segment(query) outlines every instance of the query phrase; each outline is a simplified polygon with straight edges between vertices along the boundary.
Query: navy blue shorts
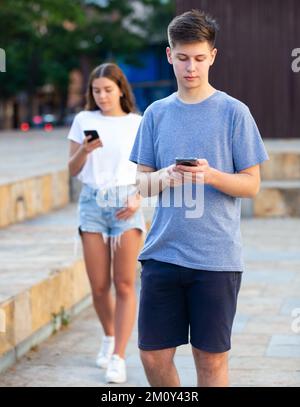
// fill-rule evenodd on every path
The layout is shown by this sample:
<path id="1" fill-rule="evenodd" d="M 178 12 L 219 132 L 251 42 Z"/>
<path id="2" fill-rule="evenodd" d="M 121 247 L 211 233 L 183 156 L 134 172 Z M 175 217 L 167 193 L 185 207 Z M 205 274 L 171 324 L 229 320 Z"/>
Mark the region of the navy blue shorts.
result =
<path id="1" fill-rule="evenodd" d="M 156 350 L 176 347 L 189 342 L 194 347 L 207 352 L 218 353 L 228 351 L 231 347 L 231 331 L 236 309 L 238 293 L 240 288 L 242 272 L 220 272 L 206 271 L 182 267 L 177 265 L 150 259 L 141 261 L 142 265 L 141 278 L 141 287 L 138 322 L 138 347 L 143 350 Z"/>

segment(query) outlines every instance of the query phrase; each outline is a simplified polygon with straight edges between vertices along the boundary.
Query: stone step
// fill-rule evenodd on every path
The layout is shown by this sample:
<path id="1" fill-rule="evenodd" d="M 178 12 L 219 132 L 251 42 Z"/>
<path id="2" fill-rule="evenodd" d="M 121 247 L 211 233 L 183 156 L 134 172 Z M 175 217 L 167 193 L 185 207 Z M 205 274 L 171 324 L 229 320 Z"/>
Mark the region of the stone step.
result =
<path id="1" fill-rule="evenodd" d="M 0 228 L 43 214 L 48 213 L 58 208 L 64 207 L 69 201 L 69 177 L 67 168 L 68 144 L 66 138 L 66 129 L 58 129 L 49 134 L 38 130 L 25 133 L 15 131 L 7 132 L 2 132 L 0 138 L 0 149 L 1 153 L 0 168 Z"/>
<path id="2" fill-rule="evenodd" d="M 269 140 L 264 140 L 265 145 L 269 155 L 270 159 L 269 161 L 265 162 L 261 165 L 261 172 L 262 180 L 275 180 L 273 181 L 282 180 L 300 180 L 300 140 L 296 139 L 282 140 L 271 140 L 267 139 Z"/>
<path id="3" fill-rule="evenodd" d="M 69 177 L 67 169 L 41 175 L 7 184 L 0 185 L 0 229 L 9 225 L 20 222 L 24 220 L 33 218 L 39 215 L 48 213 L 56 209 L 61 208 L 68 204 L 69 200 Z"/>
<path id="4" fill-rule="evenodd" d="M 80 249 L 77 255 L 74 254 L 74 238 L 76 234 L 76 205 L 69 205 L 64 208 L 47 215 L 10 226 L 0 231 L 0 257 L 1 261 L 0 278 L 0 371 L 11 365 L 22 355 L 49 336 L 62 325 L 66 325 L 72 316 L 91 303 L 90 296 L 90 290 Z"/>
<path id="5" fill-rule="evenodd" d="M 281 180 L 285 180 L 289 181 L 294 180 L 300 180 L 300 152 L 269 152 L 270 160 L 262 163 L 261 168 L 261 176 L 262 180 L 275 180 L 273 181 Z"/>
<path id="6" fill-rule="evenodd" d="M 278 180 L 276 181 L 262 181 L 261 185 L 261 189 L 258 195 L 253 200 L 247 199 L 242 199 L 242 216 L 247 217 L 255 216 L 256 217 L 300 217 L 300 180 L 296 181 L 286 181 Z"/>

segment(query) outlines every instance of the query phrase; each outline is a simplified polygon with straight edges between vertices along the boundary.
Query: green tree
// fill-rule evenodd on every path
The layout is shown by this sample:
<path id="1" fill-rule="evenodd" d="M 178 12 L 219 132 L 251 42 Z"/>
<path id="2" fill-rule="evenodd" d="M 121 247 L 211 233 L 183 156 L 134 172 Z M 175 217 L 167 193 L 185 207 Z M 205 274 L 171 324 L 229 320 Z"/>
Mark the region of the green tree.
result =
<path id="1" fill-rule="evenodd" d="M 1 0 L 0 25 L 0 46 L 5 49 L 6 53 L 7 66 L 6 73 L 0 76 L 0 85 L 1 89 L 0 98 L 3 100 L 25 91 L 28 96 L 28 116 L 30 117 L 32 113 L 32 98 L 36 91 L 36 88 L 44 84 L 47 75 L 43 67 L 47 62 L 48 52 L 45 39 L 51 35 L 51 26 L 63 27 L 66 18 L 78 26 L 83 23 L 84 17 L 82 10 L 82 1 L 76 0 L 41 0 L 37 1 L 31 0 Z M 69 37 L 66 28 L 61 38 Z"/>
<path id="2" fill-rule="evenodd" d="M 7 72 L 0 75 L 0 99 L 4 100 L 24 92 L 28 97 L 28 118 L 32 115 L 32 100 L 37 88 L 45 84 L 53 84 L 60 96 L 61 104 L 61 115 L 63 116 L 66 102 L 70 70 L 78 67 L 87 75 L 91 67 L 108 59 L 113 60 L 121 57 L 124 62 L 133 64 L 138 62 L 137 53 L 151 42 L 159 40 L 162 36 L 162 25 L 164 30 L 174 8 L 174 1 L 152 0 L 142 0 L 138 2 L 148 9 L 147 18 L 143 14 L 136 15 L 136 1 L 128 0 L 1 0 L 0 23 L 0 47 L 5 49 L 7 58 Z"/>

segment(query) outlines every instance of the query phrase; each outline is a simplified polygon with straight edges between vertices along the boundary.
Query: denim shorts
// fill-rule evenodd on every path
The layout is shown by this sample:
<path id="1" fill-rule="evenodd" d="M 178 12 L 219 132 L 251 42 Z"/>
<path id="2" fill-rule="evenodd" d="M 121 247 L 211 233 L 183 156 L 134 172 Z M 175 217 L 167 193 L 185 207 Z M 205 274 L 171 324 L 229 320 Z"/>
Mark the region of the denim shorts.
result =
<path id="1" fill-rule="evenodd" d="M 123 232 L 135 228 L 139 229 L 144 232 L 146 232 L 145 222 L 143 212 L 141 206 L 128 220 L 123 220 L 117 219 L 116 214 L 117 212 L 126 206 L 126 201 L 129 196 L 136 193 L 136 187 L 133 185 L 128 185 L 113 187 L 106 189 L 95 189 L 85 184 L 83 184 L 79 199 L 78 213 L 79 219 L 79 233 L 83 232 L 100 233 L 102 234 L 106 244 L 108 238 L 110 237 L 113 242 L 120 244 L 120 238 Z"/>
<path id="2" fill-rule="evenodd" d="M 242 272 L 230 272 L 208 271 L 187 268 L 172 264 L 149 259 L 150 260 L 142 260 L 141 287 L 138 322 L 138 344 L 139 348 L 146 351 L 172 348 L 190 342 L 192 346 L 206 352 L 219 353 L 228 351 L 231 347 L 231 332 L 236 309 L 238 293 L 240 288 Z"/>

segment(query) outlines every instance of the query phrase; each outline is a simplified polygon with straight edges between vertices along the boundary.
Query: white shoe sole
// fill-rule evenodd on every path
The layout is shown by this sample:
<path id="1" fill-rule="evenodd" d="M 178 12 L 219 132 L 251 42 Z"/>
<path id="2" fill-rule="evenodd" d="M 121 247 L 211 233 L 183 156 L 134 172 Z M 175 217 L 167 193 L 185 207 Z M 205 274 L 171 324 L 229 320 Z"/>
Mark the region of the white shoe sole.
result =
<path id="1" fill-rule="evenodd" d="M 96 366 L 101 369 L 107 369 L 109 362 L 109 360 L 105 361 L 104 360 L 102 361 L 97 361 L 96 359 Z"/>
<path id="2" fill-rule="evenodd" d="M 121 384 L 126 382 L 127 380 L 127 378 L 123 379 L 117 379 L 107 378 L 106 376 L 106 382 L 109 383 Z"/>

